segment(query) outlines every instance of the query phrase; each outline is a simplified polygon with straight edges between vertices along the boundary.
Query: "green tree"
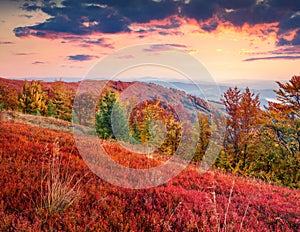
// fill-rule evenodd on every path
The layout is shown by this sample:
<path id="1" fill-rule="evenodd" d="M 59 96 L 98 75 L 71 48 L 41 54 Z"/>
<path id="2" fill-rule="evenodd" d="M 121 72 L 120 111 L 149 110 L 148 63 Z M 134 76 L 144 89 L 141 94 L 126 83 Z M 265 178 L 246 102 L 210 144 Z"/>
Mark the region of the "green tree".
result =
<path id="1" fill-rule="evenodd" d="M 47 115 L 48 117 L 52 117 L 55 118 L 56 116 L 56 111 L 53 104 L 52 100 L 49 100 L 48 103 L 48 108 Z"/>
<path id="2" fill-rule="evenodd" d="M 121 105 L 119 101 L 116 101 L 113 107 L 111 118 L 112 120 L 113 138 L 115 138 L 119 141 L 121 141 L 131 143 L 136 143 L 135 139 L 132 139 L 131 137 L 129 125 L 129 121 L 126 117 L 126 111 L 124 106 Z"/>
<path id="3" fill-rule="evenodd" d="M 116 102 L 117 99 L 117 95 L 115 91 L 109 89 L 105 89 L 99 100 L 98 105 L 98 110 L 96 114 L 96 127 L 98 136 L 103 139 L 114 138 L 112 127 L 112 122 L 111 120 L 113 107 Z"/>

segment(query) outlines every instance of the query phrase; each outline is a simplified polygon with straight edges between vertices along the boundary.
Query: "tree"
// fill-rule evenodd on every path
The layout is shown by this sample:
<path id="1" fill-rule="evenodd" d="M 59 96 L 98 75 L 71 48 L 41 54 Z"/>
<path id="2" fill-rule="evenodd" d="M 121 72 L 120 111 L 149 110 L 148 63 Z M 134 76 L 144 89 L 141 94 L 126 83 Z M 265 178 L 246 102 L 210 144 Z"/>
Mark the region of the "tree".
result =
<path id="1" fill-rule="evenodd" d="M 243 167 L 247 166 L 246 165 L 246 161 L 249 143 L 249 142 L 255 135 L 259 128 L 259 116 L 261 111 L 260 109 L 260 105 L 259 96 L 254 94 L 250 92 L 249 88 L 247 87 L 245 91 L 242 95 L 242 97 L 239 103 L 238 111 L 238 115 L 240 122 L 240 140 L 241 146 L 240 144 L 241 150 L 243 163 Z"/>
<path id="2" fill-rule="evenodd" d="M 230 143 L 233 145 L 234 152 L 237 156 L 239 153 L 239 131 L 240 127 L 239 122 L 239 117 L 238 113 L 239 107 L 239 103 L 241 98 L 241 94 L 240 90 L 236 87 L 234 89 L 230 88 L 226 91 L 223 97 L 222 101 L 224 104 L 226 109 L 226 113 L 228 114 L 226 137 L 224 144 L 225 149 L 227 149 Z"/>
<path id="3" fill-rule="evenodd" d="M 211 130 L 208 116 L 200 113 L 198 113 L 199 132 L 199 138 L 196 151 L 194 156 L 193 160 L 197 161 L 201 161 L 208 147 L 209 142 L 211 134 Z"/>
<path id="4" fill-rule="evenodd" d="M 300 76 L 293 76 L 290 81 L 286 83 L 276 82 L 279 86 L 279 90 L 277 90 L 273 91 L 277 94 L 277 98 L 281 103 L 281 105 L 284 109 L 289 115 L 288 116 L 292 119 L 296 118 L 295 117 L 299 119 L 300 117 Z M 273 105 L 276 109 L 276 105 L 277 104 Z"/>
<path id="5" fill-rule="evenodd" d="M 299 183 L 300 173 L 299 175 L 300 157 L 300 121 L 299 112 L 300 106 L 299 102 L 300 84 L 300 77 L 294 76 L 289 82 L 285 83 L 277 82 L 279 86 L 279 90 L 276 90 L 278 103 L 270 103 L 264 115 L 263 122 L 263 132 L 264 138 L 260 144 L 263 148 L 265 155 L 261 162 L 265 165 L 270 167 L 264 175 L 270 178 L 275 182 L 293 187 L 300 187 Z M 273 165 L 269 165 L 272 161 Z"/>
<path id="6" fill-rule="evenodd" d="M 19 103 L 20 107 L 24 113 L 33 114 L 37 114 L 45 115 L 47 112 L 47 96 L 45 92 L 43 90 L 42 86 L 39 82 L 33 81 L 29 84 L 26 80 L 23 86 L 23 90 L 19 98 Z"/>
<path id="7" fill-rule="evenodd" d="M 182 132 L 181 124 L 173 109 L 169 106 L 162 102 L 158 99 L 146 101 L 138 105 L 131 111 L 130 124 L 131 133 L 134 138 L 138 138 L 141 143 L 147 143 L 151 146 L 158 148 L 158 150 L 165 153 L 169 155 L 173 155 L 176 151 L 180 141 Z"/>
<path id="8" fill-rule="evenodd" d="M 73 122 L 81 125 L 88 126 L 94 126 L 95 109 L 96 101 L 97 103 L 97 98 L 95 93 L 88 92 L 84 92 L 77 95 L 75 103 L 74 104 L 72 115 Z"/>
<path id="9" fill-rule="evenodd" d="M 117 98 L 117 95 L 115 91 L 109 89 L 105 89 L 102 94 L 98 103 L 98 110 L 96 114 L 96 121 L 97 133 L 100 138 L 106 139 L 110 138 L 114 138 L 112 127 L 112 122 L 111 120 L 113 107 L 116 102 Z"/>
<path id="10" fill-rule="evenodd" d="M 135 139 L 132 139 L 130 134 L 129 121 L 126 117 L 126 112 L 125 108 L 120 102 L 116 101 L 113 107 L 111 118 L 112 127 L 113 131 L 113 138 L 115 138 L 119 141 L 121 141 L 131 143 L 136 143 Z"/>
<path id="11" fill-rule="evenodd" d="M 56 113 L 52 100 L 49 100 L 48 103 L 48 108 L 47 115 L 48 117 L 52 117 L 55 118 L 56 117 Z"/>
<path id="12" fill-rule="evenodd" d="M 52 98 L 52 102 L 56 115 L 57 118 L 68 121 L 71 121 L 72 117 L 72 111 L 73 99 L 74 97 L 72 92 L 65 87 L 61 81 L 58 81 L 53 84 L 52 89 L 52 93 L 53 97 Z"/>
<path id="13" fill-rule="evenodd" d="M 17 110 L 18 108 L 18 93 L 16 89 L 12 88 L 7 85 L 0 83 L 0 104 L 2 107 L 2 109 L 9 110 Z"/>
<path id="14" fill-rule="evenodd" d="M 231 169 L 234 170 L 239 171 L 247 168 L 245 167 L 250 163 L 246 161 L 251 159 L 252 154 L 248 152 L 249 146 L 253 144 L 251 141 L 256 134 L 259 129 L 260 106 L 259 97 L 250 91 L 249 88 L 246 88 L 245 92 L 241 93 L 239 89 L 236 86 L 234 89 L 230 88 L 226 91 L 224 95 L 222 100 L 225 106 L 228 116 L 227 123 L 225 140 L 224 145 L 225 152 L 228 160 L 232 160 Z M 231 154 L 232 150 L 233 152 L 232 156 Z"/>

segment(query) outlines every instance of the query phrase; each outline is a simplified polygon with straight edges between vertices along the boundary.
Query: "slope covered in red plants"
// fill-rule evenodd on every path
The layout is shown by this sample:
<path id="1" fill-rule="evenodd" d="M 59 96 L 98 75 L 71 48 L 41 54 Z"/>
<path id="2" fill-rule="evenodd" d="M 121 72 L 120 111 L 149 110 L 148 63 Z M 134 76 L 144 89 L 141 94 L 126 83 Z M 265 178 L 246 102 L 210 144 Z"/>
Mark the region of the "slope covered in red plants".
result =
<path id="1" fill-rule="evenodd" d="M 89 170 L 80 157 L 76 148 L 72 134 L 65 132 L 44 129 L 19 123 L 1 122 L 0 127 L 0 227 L 2 231 L 39 231 L 43 230 L 66 231 L 299 231 L 300 215 L 299 205 L 300 199 L 300 191 L 271 185 L 253 180 L 222 173 L 213 170 L 204 174 L 198 174 L 195 167 L 191 166 L 177 177 L 165 184 L 155 188 L 140 190 L 131 190 L 119 188 L 103 181 Z M 63 209 L 50 210 L 44 206 L 44 185 L 45 175 L 49 170 L 49 161 L 53 160 L 53 154 L 59 155 L 58 163 L 62 179 L 66 173 L 71 173 L 72 179 L 67 183 L 73 183 L 79 191 L 80 195 L 70 206 Z M 113 153 L 112 157 L 120 162 L 130 155 L 134 161 L 134 167 L 144 168 L 146 157 L 139 158 L 138 154 L 130 154 L 116 144 L 106 141 L 105 146 L 108 151 Z"/>

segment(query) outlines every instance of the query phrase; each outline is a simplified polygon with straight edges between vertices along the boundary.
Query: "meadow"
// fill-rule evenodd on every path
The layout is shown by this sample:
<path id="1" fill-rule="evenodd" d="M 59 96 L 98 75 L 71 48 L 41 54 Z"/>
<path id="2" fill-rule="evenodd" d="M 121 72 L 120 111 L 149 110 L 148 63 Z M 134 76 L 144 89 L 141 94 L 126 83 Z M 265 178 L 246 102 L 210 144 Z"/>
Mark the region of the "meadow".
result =
<path id="1" fill-rule="evenodd" d="M 103 181 L 89 170 L 79 155 L 71 133 L 58 130 L 52 130 L 16 122 L 6 122 L 2 121 L 0 125 L 0 184 L 2 188 L 0 192 L 0 227 L 2 231 L 175 231 L 299 231 L 300 215 L 299 207 L 300 197 L 300 191 L 273 185 L 257 180 L 230 174 L 214 169 L 204 174 L 199 174 L 195 166 L 191 164 L 187 169 L 174 179 L 165 184 L 154 188 L 139 190 L 132 190 L 117 187 Z M 113 158 L 121 162 L 129 156 L 133 166 L 137 168 L 143 168 L 148 159 L 125 151 L 114 142 L 105 141 L 103 146 L 111 152 Z"/>

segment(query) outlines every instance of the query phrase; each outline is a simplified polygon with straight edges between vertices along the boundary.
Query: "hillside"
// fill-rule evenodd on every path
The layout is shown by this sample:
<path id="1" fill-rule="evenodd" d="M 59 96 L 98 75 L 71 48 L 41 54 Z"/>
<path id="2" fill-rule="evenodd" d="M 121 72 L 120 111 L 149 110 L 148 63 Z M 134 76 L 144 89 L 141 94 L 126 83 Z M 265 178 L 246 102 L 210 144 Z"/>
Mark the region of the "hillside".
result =
<path id="1" fill-rule="evenodd" d="M 191 165 L 182 173 L 171 181 L 159 187 L 143 190 L 131 190 L 119 188 L 106 183 L 89 171 L 79 155 L 71 133 L 54 130 L 50 130 L 14 122 L 0 122 L 0 184 L 2 188 L 0 192 L 0 227 L 2 231 L 40 231 L 44 230 L 65 231 L 221 231 L 299 231 L 300 219 L 300 210 L 296 202 L 300 202 L 300 191 L 271 185 L 251 179 L 225 174 L 216 170 L 201 175 L 196 172 L 195 167 Z M 125 151 L 115 143 L 106 141 L 103 146 L 112 152 L 112 158 L 124 164 L 131 163 L 131 167 L 142 168 L 150 162 L 154 165 L 158 165 L 160 161 L 150 160 L 143 156 Z M 54 180 L 62 185 L 54 185 L 56 190 L 75 187 L 71 193 L 76 194 L 75 201 L 67 207 L 61 207 L 47 193 Z M 58 200 L 63 196 L 56 193 Z M 51 175 L 56 178 L 48 180 Z"/>

